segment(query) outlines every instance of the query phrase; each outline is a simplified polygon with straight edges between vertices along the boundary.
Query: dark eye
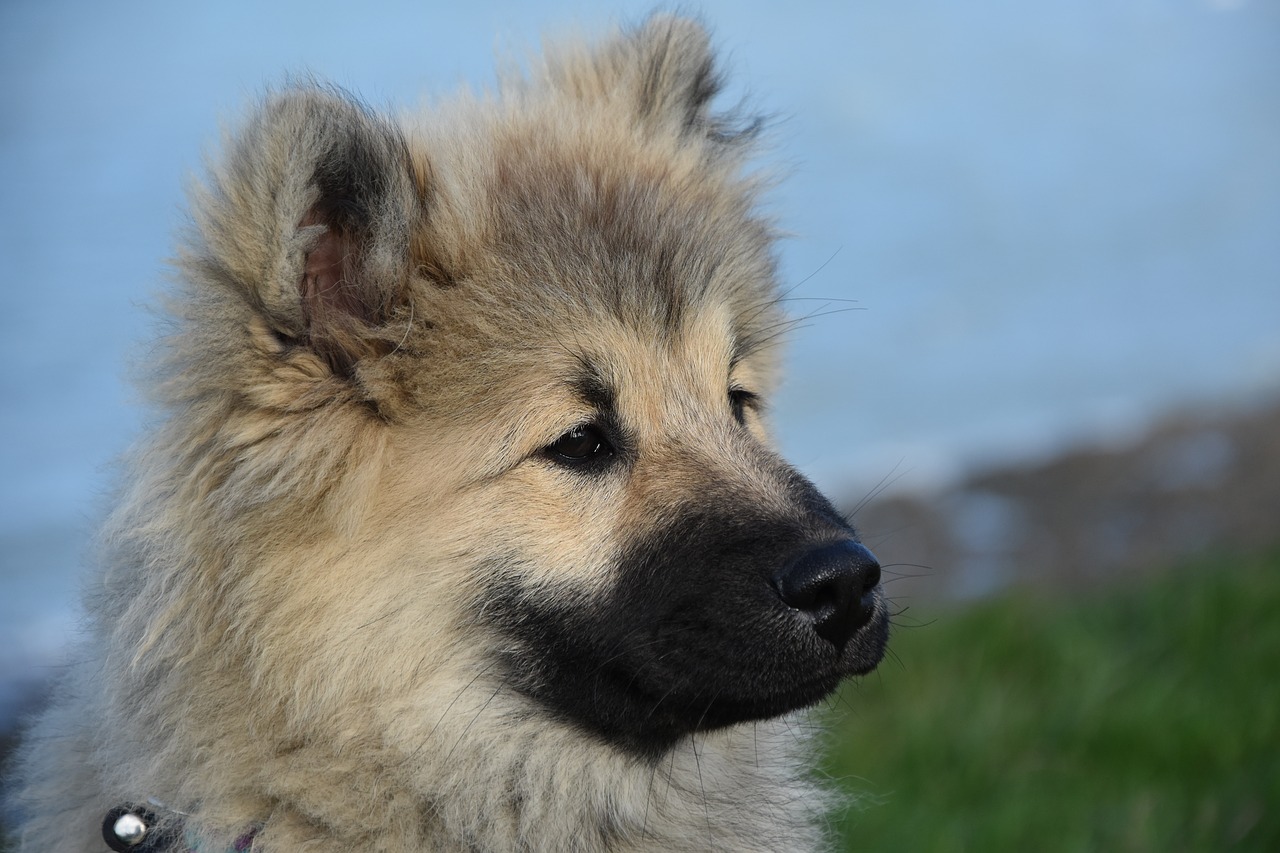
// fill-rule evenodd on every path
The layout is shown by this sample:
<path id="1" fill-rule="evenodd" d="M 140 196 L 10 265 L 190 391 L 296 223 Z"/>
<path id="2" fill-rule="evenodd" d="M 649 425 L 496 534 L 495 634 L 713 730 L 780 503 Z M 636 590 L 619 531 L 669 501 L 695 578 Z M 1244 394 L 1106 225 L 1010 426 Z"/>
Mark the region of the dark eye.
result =
<path id="1" fill-rule="evenodd" d="M 744 389 L 735 387 L 729 390 L 729 399 L 733 415 L 739 424 L 745 424 L 745 417 L 747 409 L 755 409 L 759 407 L 759 399 L 757 395 Z"/>
<path id="2" fill-rule="evenodd" d="M 589 424 L 576 427 L 567 432 L 546 448 L 546 453 L 555 460 L 563 463 L 580 464 L 601 460 L 613 454 L 614 450 L 599 427 Z"/>

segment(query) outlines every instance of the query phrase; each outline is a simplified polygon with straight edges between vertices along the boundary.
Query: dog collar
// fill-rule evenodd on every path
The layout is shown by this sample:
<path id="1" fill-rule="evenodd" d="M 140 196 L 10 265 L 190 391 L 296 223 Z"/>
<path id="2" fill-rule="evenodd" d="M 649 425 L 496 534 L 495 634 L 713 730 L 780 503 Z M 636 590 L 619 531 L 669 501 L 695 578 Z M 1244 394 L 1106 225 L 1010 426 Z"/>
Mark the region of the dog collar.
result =
<path id="1" fill-rule="evenodd" d="M 115 807 L 106 813 L 102 825 L 102 836 L 108 847 L 117 853 L 245 853 L 251 849 L 258 830 L 254 827 L 236 839 L 230 847 L 214 849 L 204 844 L 194 832 L 188 829 L 179 817 L 161 824 L 153 808 L 164 809 L 163 805 L 154 800 L 148 800 L 149 806 L 124 805 Z M 175 815 L 183 814 L 169 809 Z"/>

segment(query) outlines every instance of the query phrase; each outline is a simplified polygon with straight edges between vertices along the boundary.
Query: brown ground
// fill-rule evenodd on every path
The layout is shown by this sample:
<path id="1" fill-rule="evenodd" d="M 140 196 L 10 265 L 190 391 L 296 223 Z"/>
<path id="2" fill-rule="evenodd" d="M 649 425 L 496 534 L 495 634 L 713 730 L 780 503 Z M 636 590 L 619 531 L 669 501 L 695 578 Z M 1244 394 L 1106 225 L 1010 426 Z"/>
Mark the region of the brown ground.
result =
<path id="1" fill-rule="evenodd" d="M 908 576 L 889 586 L 894 599 L 977 597 L 1011 584 L 1074 585 L 1152 570 L 1212 552 L 1250 552 L 1280 544 L 1280 406 L 1279 402 L 1230 413 L 1189 413 L 1168 420 L 1131 447 L 1074 451 L 1041 465 L 988 471 L 938 495 L 876 499 L 857 511 L 853 519 L 883 563 Z"/>

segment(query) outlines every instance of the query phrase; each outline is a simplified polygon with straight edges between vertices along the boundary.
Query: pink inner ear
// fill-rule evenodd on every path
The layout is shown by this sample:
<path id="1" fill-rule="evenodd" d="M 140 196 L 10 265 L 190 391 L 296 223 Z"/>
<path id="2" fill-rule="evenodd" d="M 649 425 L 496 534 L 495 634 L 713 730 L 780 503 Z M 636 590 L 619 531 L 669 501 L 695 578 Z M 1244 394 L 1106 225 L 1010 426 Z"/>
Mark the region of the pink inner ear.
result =
<path id="1" fill-rule="evenodd" d="M 321 330 L 315 327 L 336 323 L 344 326 L 349 319 L 365 320 L 367 312 L 355 279 L 359 263 L 345 234 L 330 225 L 326 225 L 326 231 L 321 235 L 306 256 L 300 288 L 304 312 L 309 326 L 314 333 Z M 313 212 L 299 224 L 304 227 L 321 223 Z"/>
<path id="2" fill-rule="evenodd" d="M 373 320 L 373 311 L 359 285 L 360 259 L 355 249 L 356 241 L 344 231 L 327 222 L 321 214 L 313 210 L 299 223 L 300 227 L 324 225 L 326 229 L 307 253 L 298 287 L 310 345 L 319 354 L 340 374 L 350 374 L 356 360 L 364 354 L 359 331 L 363 325 Z"/>

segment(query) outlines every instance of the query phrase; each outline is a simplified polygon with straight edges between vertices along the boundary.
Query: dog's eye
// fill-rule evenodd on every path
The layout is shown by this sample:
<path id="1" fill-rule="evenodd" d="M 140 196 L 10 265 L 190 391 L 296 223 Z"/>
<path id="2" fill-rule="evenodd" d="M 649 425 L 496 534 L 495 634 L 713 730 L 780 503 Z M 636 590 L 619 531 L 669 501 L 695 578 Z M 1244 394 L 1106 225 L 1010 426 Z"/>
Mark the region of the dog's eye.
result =
<path id="1" fill-rule="evenodd" d="M 589 424 L 576 427 L 567 432 L 546 448 L 547 454 L 557 461 L 573 464 L 580 464 L 601 460 L 613 454 L 614 450 L 599 427 Z"/>
<path id="2" fill-rule="evenodd" d="M 745 424 L 746 413 L 747 409 L 757 409 L 760 404 L 759 397 L 754 393 L 738 387 L 734 387 L 729 389 L 729 401 L 734 418 L 741 424 Z"/>

